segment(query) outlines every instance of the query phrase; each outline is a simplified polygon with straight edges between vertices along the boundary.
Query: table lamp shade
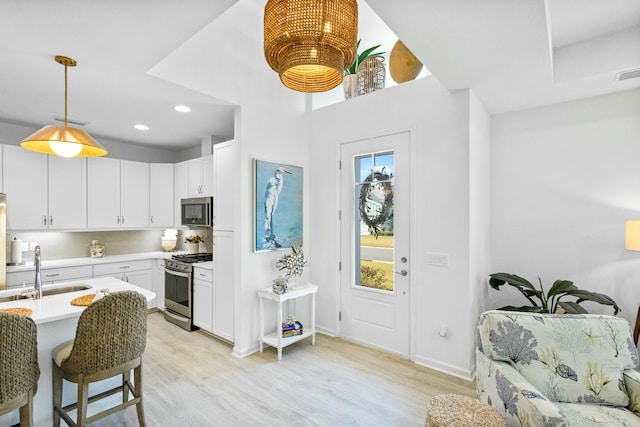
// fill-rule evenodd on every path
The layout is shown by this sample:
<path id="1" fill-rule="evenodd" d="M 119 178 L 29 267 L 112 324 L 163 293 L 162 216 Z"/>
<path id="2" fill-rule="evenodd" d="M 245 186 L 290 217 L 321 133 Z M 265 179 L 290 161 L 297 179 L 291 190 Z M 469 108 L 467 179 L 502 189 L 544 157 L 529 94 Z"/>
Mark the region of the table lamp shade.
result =
<path id="1" fill-rule="evenodd" d="M 640 251 L 640 220 L 626 220 L 625 235 L 625 249 L 635 251 Z"/>

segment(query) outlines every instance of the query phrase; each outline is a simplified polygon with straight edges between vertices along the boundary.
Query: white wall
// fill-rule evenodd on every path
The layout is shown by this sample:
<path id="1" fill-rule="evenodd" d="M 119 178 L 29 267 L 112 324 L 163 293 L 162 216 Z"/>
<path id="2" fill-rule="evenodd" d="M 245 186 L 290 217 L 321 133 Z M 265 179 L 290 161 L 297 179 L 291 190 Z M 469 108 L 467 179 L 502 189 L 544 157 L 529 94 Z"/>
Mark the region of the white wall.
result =
<path id="1" fill-rule="evenodd" d="M 400 130 L 411 130 L 414 147 L 413 180 L 417 196 L 412 207 L 413 211 L 411 267 L 411 298 L 417 313 L 413 315 L 413 355 L 416 362 L 466 378 L 470 377 L 473 363 L 469 340 L 475 320 L 469 309 L 476 297 L 475 286 L 471 287 L 469 230 L 471 226 L 469 214 L 470 204 L 470 130 L 469 121 L 470 98 L 468 90 L 450 94 L 433 77 L 427 77 L 313 111 L 311 127 L 310 154 L 312 160 L 310 201 L 311 205 L 310 217 L 311 253 L 310 279 L 319 286 L 317 298 L 317 322 L 320 328 L 333 334 L 337 329 L 339 282 L 337 264 L 339 260 L 338 241 L 338 176 L 339 143 Z M 486 146 L 488 117 L 482 125 L 483 111 L 474 104 L 475 123 L 479 129 L 473 129 L 474 139 L 481 146 Z M 450 254 L 450 268 L 426 266 L 426 252 L 442 252 Z M 447 324 L 449 331 L 448 338 L 440 338 L 437 331 L 440 324 Z M 473 160 L 482 168 L 484 156 Z M 483 219 L 473 222 L 483 224 L 487 221 Z"/>
<path id="2" fill-rule="evenodd" d="M 640 218 L 640 89 L 492 117 L 491 183 L 492 217 L 492 272 L 511 272 L 536 282 L 540 276 L 547 289 L 555 279 L 573 280 L 579 288 L 604 293 L 614 298 L 623 309 L 621 314 L 633 324 L 640 301 L 640 253 L 624 250 L 624 220 Z M 516 291 L 490 291 L 493 308 L 508 304 L 522 305 L 527 301 Z M 611 308 L 588 304 L 589 311 L 611 313 Z"/>
<path id="3" fill-rule="evenodd" d="M 469 235 L 470 269 L 469 285 L 470 289 L 469 307 L 470 317 L 468 344 L 467 352 L 475 368 L 475 349 L 476 325 L 479 314 L 487 308 L 488 290 L 486 284 L 487 275 L 490 271 L 491 261 L 490 218 L 490 196 L 491 192 L 490 183 L 491 174 L 490 153 L 491 145 L 490 116 L 484 107 L 471 91 L 469 114 L 469 161 L 470 203 L 469 214 L 470 218 Z"/>

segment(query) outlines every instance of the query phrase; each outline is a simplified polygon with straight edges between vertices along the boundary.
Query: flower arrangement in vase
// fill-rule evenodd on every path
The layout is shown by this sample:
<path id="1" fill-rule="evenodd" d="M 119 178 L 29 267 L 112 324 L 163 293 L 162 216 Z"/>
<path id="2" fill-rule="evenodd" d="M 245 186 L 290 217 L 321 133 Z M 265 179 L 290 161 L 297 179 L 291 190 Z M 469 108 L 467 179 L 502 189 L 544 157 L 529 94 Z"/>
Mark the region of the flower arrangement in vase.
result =
<path id="1" fill-rule="evenodd" d="M 184 242 L 188 244 L 189 249 L 188 250 L 193 253 L 195 253 L 199 252 L 198 248 L 199 244 L 203 244 L 204 240 L 203 236 L 197 235 L 193 234 L 195 235 L 190 235 L 185 237 L 185 241 Z"/>
<path id="2" fill-rule="evenodd" d="M 295 245 L 291 247 L 291 252 L 283 256 L 277 261 L 276 265 L 279 270 L 286 270 L 285 278 L 289 280 L 292 276 L 295 280 L 295 285 L 288 288 L 296 288 L 300 277 L 306 264 L 306 260 L 301 247 Z"/>

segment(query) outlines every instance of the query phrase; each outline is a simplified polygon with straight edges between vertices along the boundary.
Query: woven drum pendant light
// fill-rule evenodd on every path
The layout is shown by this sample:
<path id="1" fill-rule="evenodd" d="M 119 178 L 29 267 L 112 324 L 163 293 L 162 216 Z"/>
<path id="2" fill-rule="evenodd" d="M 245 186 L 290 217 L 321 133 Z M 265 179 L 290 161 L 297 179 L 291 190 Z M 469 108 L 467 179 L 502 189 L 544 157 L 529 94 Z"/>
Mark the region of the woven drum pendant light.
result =
<path id="1" fill-rule="evenodd" d="M 294 90 L 304 92 L 323 92 L 338 86 L 342 81 L 344 71 L 354 62 L 356 53 L 358 12 L 356 0 L 269 0 L 265 6 L 264 19 L 264 51 L 266 60 L 272 69 L 278 73 L 283 84 Z"/>
<path id="2" fill-rule="evenodd" d="M 73 67 L 78 64 L 74 59 L 63 56 L 56 56 L 54 60 L 65 67 L 64 108 L 64 125 L 49 125 L 42 128 L 23 140 L 20 144 L 23 148 L 41 153 L 57 155 L 63 157 L 82 157 L 105 156 L 107 152 L 99 143 L 83 130 L 78 128 L 72 127 L 67 125 L 67 67 Z"/>

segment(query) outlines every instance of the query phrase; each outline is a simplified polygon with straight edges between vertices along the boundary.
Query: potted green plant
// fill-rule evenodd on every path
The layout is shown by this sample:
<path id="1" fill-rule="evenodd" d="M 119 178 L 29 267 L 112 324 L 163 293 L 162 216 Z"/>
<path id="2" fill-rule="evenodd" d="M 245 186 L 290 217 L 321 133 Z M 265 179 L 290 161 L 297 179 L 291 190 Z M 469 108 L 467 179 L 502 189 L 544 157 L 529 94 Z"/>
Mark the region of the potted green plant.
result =
<path id="1" fill-rule="evenodd" d="M 556 313 L 560 307 L 566 314 L 583 314 L 588 313 L 586 309 L 579 304 L 585 301 L 592 301 L 604 305 L 613 306 L 615 316 L 621 309 L 614 300 L 607 295 L 578 289 L 571 281 L 565 280 L 556 280 L 546 293 L 539 277 L 539 289 L 525 279 L 514 274 L 504 273 L 495 273 L 490 275 L 489 285 L 494 289 L 500 290 L 501 286 L 507 284 L 515 288 L 523 294 L 530 304 L 523 306 L 507 306 L 499 308 L 499 310 L 545 313 Z M 566 297 L 573 297 L 576 301 L 560 301 Z"/>
<path id="2" fill-rule="evenodd" d="M 373 52 L 382 45 L 376 45 L 365 50 L 358 54 L 357 51 L 360 45 L 361 39 L 359 39 L 356 48 L 356 57 L 352 65 L 344 70 L 344 84 L 345 98 L 348 99 L 357 96 L 358 87 L 357 82 L 357 73 L 358 65 L 368 58 L 374 56 L 381 56 L 387 52 Z"/>

